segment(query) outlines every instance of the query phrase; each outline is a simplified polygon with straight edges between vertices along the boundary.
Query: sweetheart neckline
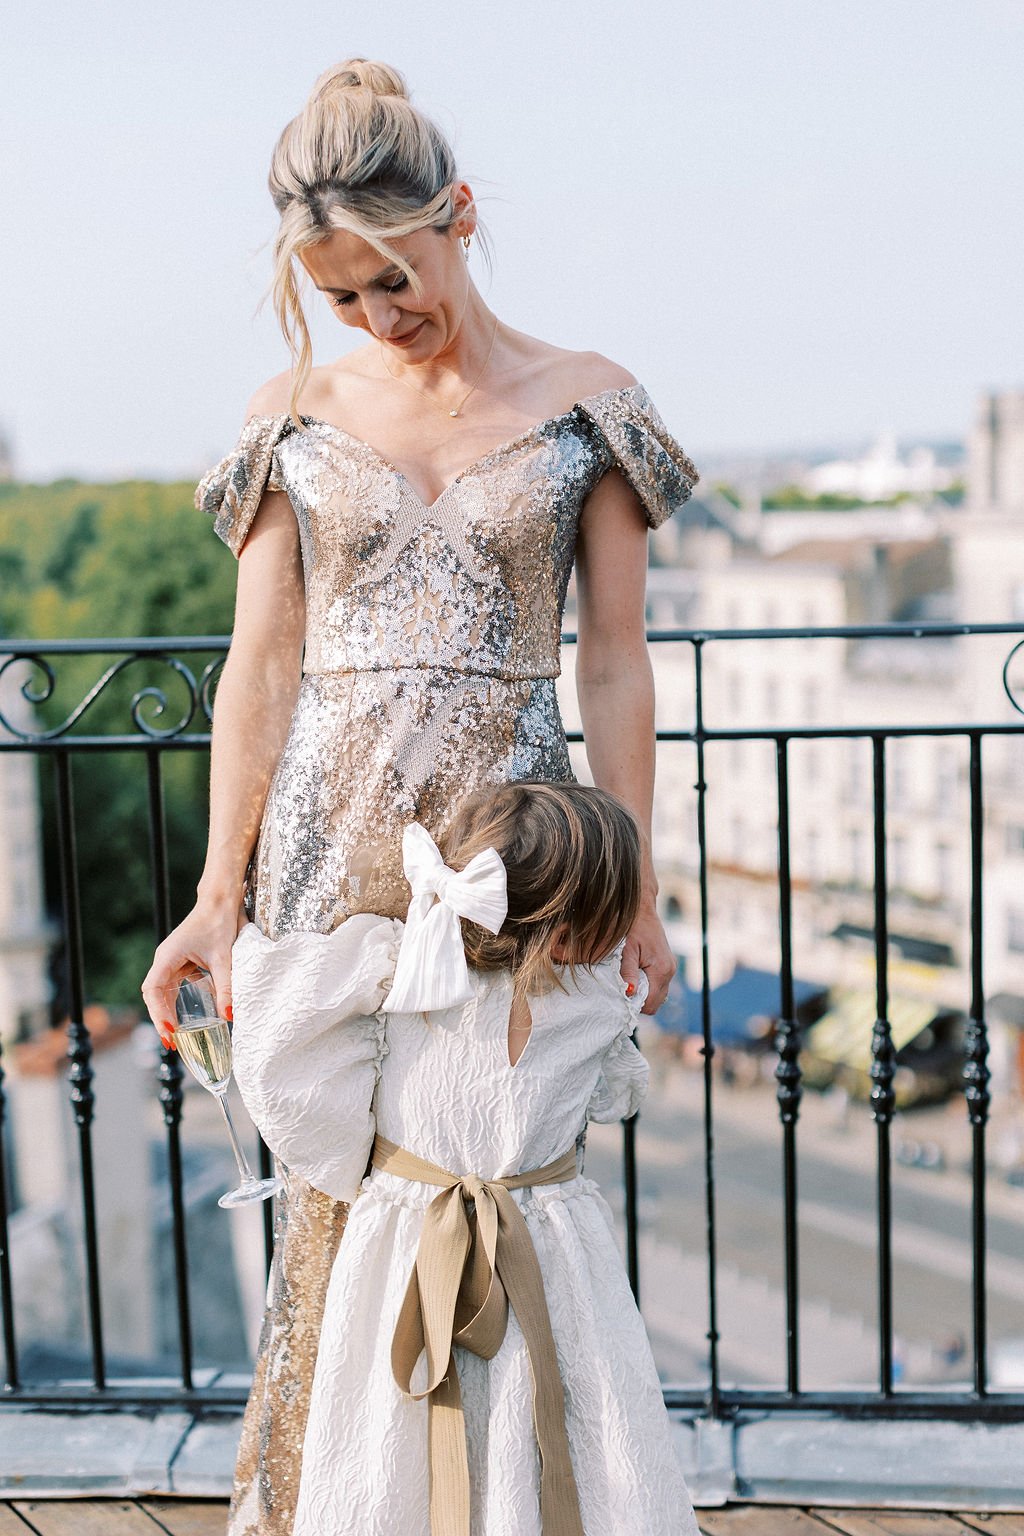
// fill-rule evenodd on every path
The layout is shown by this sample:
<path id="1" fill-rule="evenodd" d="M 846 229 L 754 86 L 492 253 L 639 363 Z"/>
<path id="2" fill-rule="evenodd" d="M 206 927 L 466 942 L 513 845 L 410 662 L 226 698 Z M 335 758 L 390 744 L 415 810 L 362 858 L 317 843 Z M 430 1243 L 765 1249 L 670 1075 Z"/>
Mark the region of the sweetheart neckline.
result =
<path id="1" fill-rule="evenodd" d="M 432 512 L 469 475 L 497 456 L 528 441 L 545 427 L 574 415 L 577 410 L 589 402 L 608 395 L 621 394 L 644 389 L 640 381 L 628 385 L 612 387 L 581 398 L 568 409 L 537 422 L 516 436 L 496 445 L 469 463 L 449 482 L 432 502 L 426 501 L 402 470 L 371 444 L 336 424 L 306 413 L 299 413 L 299 419 L 306 423 L 323 426 L 361 447 L 375 460 L 393 474 L 408 490 L 425 511 Z M 288 419 L 288 412 L 280 413 L 281 419 Z"/>

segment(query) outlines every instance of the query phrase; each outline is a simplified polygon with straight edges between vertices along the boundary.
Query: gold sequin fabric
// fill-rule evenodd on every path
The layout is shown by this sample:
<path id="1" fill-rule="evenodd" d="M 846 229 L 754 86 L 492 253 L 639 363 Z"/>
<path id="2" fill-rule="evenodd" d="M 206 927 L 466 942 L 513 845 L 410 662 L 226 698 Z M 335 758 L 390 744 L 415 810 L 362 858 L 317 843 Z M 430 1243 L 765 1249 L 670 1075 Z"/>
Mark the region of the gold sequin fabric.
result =
<path id="1" fill-rule="evenodd" d="M 245 883 L 248 915 L 271 939 L 292 931 L 330 932 L 355 911 L 404 918 L 410 893 L 401 868 L 401 831 L 415 818 L 437 836 L 460 798 L 477 787 L 524 778 L 573 779 L 555 688 L 560 669 L 560 627 L 582 505 L 601 476 L 613 466 L 622 471 L 638 496 L 649 526 L 657 527 L 690 497 L 699 476 L 640 383 L 594 394 L 491 450 L 468 466 L 428 506 L 396 467 L 363 440 L 313 416 L 255 415 L 245 423 L 235 448 L 201 479 L 195 505 L 212 516 L 215 532 L 238 557 L 265 489 L 285 490 L 297 518 L 306 598 L 306 634 L 299 691 Z M 228 1536 L 290 1536 L 323 1297 L 348 1209 L 291 1175 L 280 1198 L 266 1311 L 243 1425 L 228 1527 Z"/>

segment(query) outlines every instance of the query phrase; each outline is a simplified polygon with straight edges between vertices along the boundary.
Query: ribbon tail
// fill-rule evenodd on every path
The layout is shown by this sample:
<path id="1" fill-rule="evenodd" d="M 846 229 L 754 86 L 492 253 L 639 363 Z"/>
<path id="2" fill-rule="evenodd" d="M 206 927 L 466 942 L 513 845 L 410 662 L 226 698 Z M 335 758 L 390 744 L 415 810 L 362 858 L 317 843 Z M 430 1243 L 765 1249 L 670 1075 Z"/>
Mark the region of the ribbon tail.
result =
<path id="1" fill-rule="evenodd" d="M 522 1211 L 505 1188 L 496 1192 L 500 1224 L 496 1266 L 517 1319 L 527 1348 L 533 1387 L 534 1422 L 541 1464 L 541 1517 L 544 1536 L 585 1536 L 565 1424 L 564 1390 L 548 1311 L 539 1261 Z"/>
<path id="2" fill-rule="evenodd" d="M 415 1260 L 392 1339 L 391 1357 L 394 1379 L 406 1395 L 419 1398 L 433 1391 L 449 1367 L 455 1311 L 461 1276 L 469 1244 L 469 1230 L 458 1184 L 443 1190 L 427 1207 Z M 423 1392 L 411 1391 L 412 1372 L 423 1350 L 427 1357 L 427 1382 Z"/>
<path id="3" fill-rule="evenodd" d="M 508 1300 L 504 1287 L 495 1269 L 495 1260 L 499 1227 L 497 1208 L 492 1191 L 485 1185 L 475 1197 L 476 1208 L 473 1241 L 464 1272 L 456 1311 L 454 1341 L 482 1359 L 491 1359 L 497 1353 L 507 1330 Z"/>
<path id="4" fill-rule="evenodd" d="M 470 1504 L 468 1454 L 460 1386 L 453 1350 L 449 1356 L 447 1371 L 430 1393 L 428 1399 L 428 1457 L 430 1473 L 429 1504 L 431 1536 L 470 1536 Z"/>

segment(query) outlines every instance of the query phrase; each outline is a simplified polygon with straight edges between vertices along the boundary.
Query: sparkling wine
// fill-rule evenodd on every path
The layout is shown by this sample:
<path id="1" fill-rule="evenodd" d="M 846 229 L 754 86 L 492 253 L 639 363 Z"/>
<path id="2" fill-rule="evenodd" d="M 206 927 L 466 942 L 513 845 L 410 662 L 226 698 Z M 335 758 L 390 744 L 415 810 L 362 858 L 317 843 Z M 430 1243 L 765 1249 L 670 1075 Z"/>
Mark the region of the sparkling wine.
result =
<path id="1" fill-rule="evenodd" d="M 227 1085 L 232 1069 L 231 1038 L 229 1025 L 225 1019 L 215 1018 L 205 1022 L 176 1027 L 173 1039 L 180 1055 L 194 1077 L 206 1088 L 215 1090 Z"/>
<path id="2" fill-rule="evenodd" d="M 175 1003 L 177 1023 L 173 1039 L 182 1060 L 201 1085 L 215 1095 L 223 1115 L 241 1180 L 237 1187 L 222 1194 L 217 1203 L 222 1207 L 232 1207 L 262 1200 L 281 1192 L 285 1186 L 279 1175 L 259 1179 L 254 1176 L 236 1132 L 228 1104 L 227 1091 L 232 1071 L 232 1049 L 231 1026 L 219 1013 L 216 992 L 210 972 L 198 966 L 192 973 L 181 980 Z"/>

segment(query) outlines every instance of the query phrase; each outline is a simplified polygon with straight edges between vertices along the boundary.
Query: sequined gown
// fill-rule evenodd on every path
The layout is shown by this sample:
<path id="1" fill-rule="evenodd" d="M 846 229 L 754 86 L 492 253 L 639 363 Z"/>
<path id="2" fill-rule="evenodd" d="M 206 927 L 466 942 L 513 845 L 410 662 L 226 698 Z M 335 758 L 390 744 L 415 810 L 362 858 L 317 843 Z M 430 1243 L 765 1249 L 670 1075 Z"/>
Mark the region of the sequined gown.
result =
<path id="1" fill-rule="evenodd" d="M 619 468 L 636 492 L 650 528 L 657 527 L 690 497 L 698 471 L 665 425 L 642 383 L 599 391 L 489 451 L 462 470 L 433 503 L 426 505 L 400 471 L 367 443 L 318 418 L 303 415 L 300 431 L 287 413 L 249 417 L 233 450 L 203 477 L 195 492 L 196 507 L 212 515 L 214 531 L 238 557 L 265 489 L 285 490 L 296 513 L 304 577 L 307 619 L 302 675 L 288 733 L 269 791 L 244 890 L 247 914 L 270 939 L 294 931 L 329 933 L 356 911 L 404 918 L 410 894 L 401 867 L 401 830 L 415 818 L 437 836 L 458 799 L 479 786 L 524 778 L 573 779 L 556 693 L 561 621 L 583 502 L 607 469 Z M 327 1286 L 348 1210 L 277 1162 L 286 1189 L 277 1202 L 274 1250 L 252 1387 L 243 1420 L 227 1536 L 291 1536 L 309 1397 Z"/>

